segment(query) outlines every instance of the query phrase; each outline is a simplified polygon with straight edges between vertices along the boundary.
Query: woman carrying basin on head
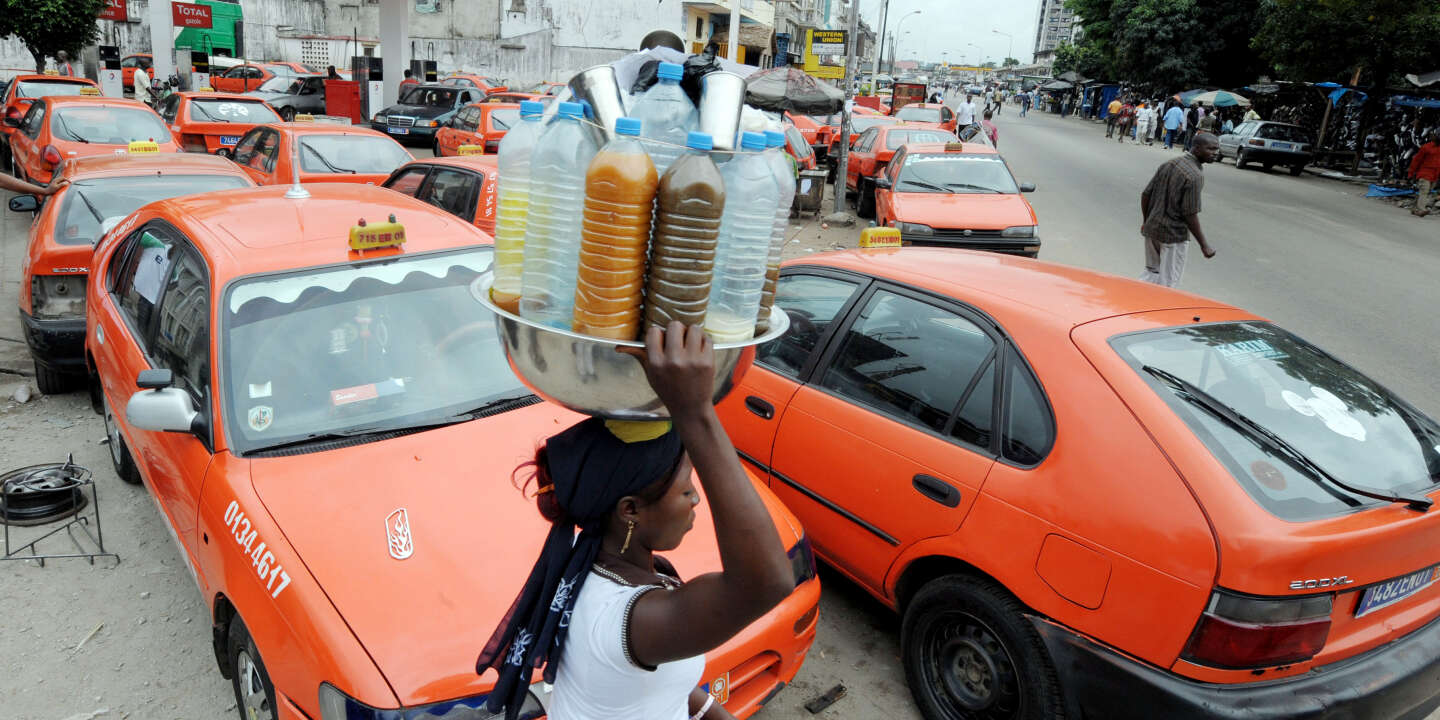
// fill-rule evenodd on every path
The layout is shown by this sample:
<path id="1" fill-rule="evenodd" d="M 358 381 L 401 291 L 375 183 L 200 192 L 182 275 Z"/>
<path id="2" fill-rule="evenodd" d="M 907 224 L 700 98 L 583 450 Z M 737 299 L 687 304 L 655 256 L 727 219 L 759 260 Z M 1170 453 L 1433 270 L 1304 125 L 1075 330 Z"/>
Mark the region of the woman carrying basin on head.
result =
<path id="1" fill-rule="evenodd" d="M 643 364 L 650 383 L 672 416 L 674 423 L 623 423 L 590 418 L 550 438 L 534 460 L 537 506 L 553 526 L 528 581 L 477 661 L 477 672 L 494 666 L 501 674 L 487 706 L 513 720 L 524 701 L 533 669 L 543 666 L 545 679 L 554 683 L 550 720 L 722 720 L 732 716 L 699 688 L 706 652 L 719 646 L 776 605 L 794 589 L 792 570 L 766 507 L 751 484 L 713 409 L 714 352 L 702 328 L 673 322 L 666 331 L 651 327 L 644 350 L 630 350 Z M 699 497 L 691 481 L 693 468 L 709 500 L 723 569 L 682 583 L 668 563 L 653 553 L 675 549 L 692 526 Z"/>

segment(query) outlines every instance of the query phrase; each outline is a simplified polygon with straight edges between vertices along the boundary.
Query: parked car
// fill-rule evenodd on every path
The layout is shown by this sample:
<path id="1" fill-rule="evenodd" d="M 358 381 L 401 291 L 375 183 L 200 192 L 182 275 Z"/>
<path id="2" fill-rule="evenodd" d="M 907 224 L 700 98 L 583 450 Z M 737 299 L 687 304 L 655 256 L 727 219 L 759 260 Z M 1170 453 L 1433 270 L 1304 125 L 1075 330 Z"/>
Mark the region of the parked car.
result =
<path id="1" fill-rule="evenodd" d="M 257 125 L 282 121 L 277 112 L 262 100 L 243 94 L 186 91 L 172 94 L 160 103 L 159 114 L 168 125 L 184 151 L 219 154 L 228 157 L 242 136 Z"/>
<path id="2" fill-rule="evenodd" d="M 508 130 L 520 122 L 520 104 L 479 102 L 464 106 L 442 126 L 436 130 L 433 150 L 436 157 L 460 155 L 460 148 L 470 146 L 479 148 L 483 153 L 492 154 L 498 151 L 499 144 Z"/>
<path id="3" fill-rule="evenodd" d="M 910 123 L 923 123 L 955 133 L 958 122 L 958 116 L 950 107 L 937 103 L 910 103 L 901 108 L 894 114 L 893 119 Z"/>
<path id="4" fill-rule="evenodd" d="M 259 185 L 292 184 L 297 176 L 300 182 L 330 182 L 376 184 L 383 182 L 396 168 L 413 159 L 412 155 L 390 137 L 365 128 L 308 122 L 274 123 L 255 127 L 244 135 L 234 148 L 233 160 Z"/>
<path id="5" fill-rule="evenodd" d="M 324 77 L 319 75 L 311 75 L 287 77 L 278 75 L 262 83 L 259 88 L 246 94 L 263 100 L 278 112 L 285 122 L 292 121 L 297 114 L 324 114 L 326 110 Z"/>
<path id="6" fill-rule="evenodd" d="M 852 131 L 848 142 L 852 145 L 865 130 L 871 127 L 894 124 L 894 120 L 886 116 L 878 114 L 857 114 L 852 115 L 851 122 Z M 837 172 L 839 148 L 842 133 L 837 131 L 830 134 L 826 157 L 826 163 L 829 173 L 827 182 L 833 183 Z"/>
<path id="7" fill-rule="evenodd" d="M 33 103 L 18 124 L 7 116 L 5 124 L 16 129 L 10 139 L 10 148 L 16 170 L 22 176 L 41 185 L 50 182 L 53 174 L 64 160 L 97 155 L 112 155 L 118 153 L 176 153 L 180 149 L 162 120 L 151 108 L 135 100 L 105 97 L 97 95 L 46 96 Z"/>
<path id="8" fill-rule="evenodd" d="M 422 84 L 408 86 L 402 89 L 398 102 L 382 110 L 371 119 L 370 127 L 374 130 L 392 135 L 403 141 L 416 141 L 433 143 L 437 130 L 448 124 L 460 109 L 483 99 L 484 93 L 480 90 L 437 84 Z"/>
<path id="9" fill-rule="evenodd" d="M 37 99 L 46 96 L 71 96 L 80 95 L 84 92 L 99 94 L 99 86 L 93 81 L 83 78 L 29 74 L 22 73 L 13 77 L 7 82 L 3 95 L 3 118 L 5 122 L 0 127 L 3 137 L 6 152 L 8 152 L 8 139 L 14 132 L 14 126 L 8 121 L 12 119 L 18 123 Z M 88 92 L 85 88 L 92 88 Z"/>
<path id="10" fill-rule="evenodd" d="M 1016 182 L 1006 162 L 993 147 L 980 143 L 953 142 L 933 144 L 908 143 L 900 148 L 884 171 L 874 179 L 877 223 L 899 229 L 906 245 L 930 245 L 990 251 L 1036 257 L 1041 247 L 1036 213 L 1022 193 L 1034 191 L 1034 184 Z"/>
<path id="11" fill-rule="evenodd" d="M 850 148 L 844 182 L 846 191 L 856 193 L 857 213 L 862 217 L 873 217 L 875 210 L 875 179 L 881 175 L 897 150 L 906 143 L 942 143 L 956 139 L 953 135 L 941 129 L 922 125 L 916 126 L 893 122 L 889 124 L 875 126 L 863 132 Z"/>
<path id="12" fill-rule="evenodd" d="M 786 123 L 783 127 L 783 131 L 786 137 L 785 151 L 795 160 L 797 167 L 801 170 L 814 170 L 817 166 L 817 162 L 813 148 L 797 128 L 793 125 Z"/>
<path id="13" fill-rule="evenodd" d="M 470 286 L 493 262 L 487 236 L 447 213 L 381 188 L 320 183 L 306 199 L 289 199 L 279 186 L 180 198 L 148 204 L 107 235 L 96 250 L 87 298 L 88 344 L 116 473 L 145 484 L 195 580 L 211 621 L 185 630 L 213 636 L 220 673 L 231 680 L 236 704 L 213 712 L 242 718 L 488 718 L 481 706 L 496 677 L 475 672 L 476 657 L 513 602 L 551 525 L 510 482 L 515 469 L 544 439 L 582 417 L 535 397 L 510 371 L 489 313 L 471 297 Z M 808 544 L 792 516 L 763 484 L 752 478 L 792 559 L 796 589 L 781 604 L 706 657 L 703 679 L 737 717 L 751 716 L 794 678 L 814 638 L 820 590 Z M 721 568 L 710 514 L 702 503 L 687 542 L 667 557 L 687 578 Z M 538 718 L 551 688 L 537 676 L 521 718 Z M 352 250 L 352 233 L 370 249 Z"/>
<path id="14" fill-rule="evenodd" d="M 217 157 L 182 154 L 119 155 L 109 154 L 73 159 L 59 165 L 58 174 L 70 182 L 41 204 L 33 195 L 18 195 L 9 201 L 11 211 L 36 213 L 30 225 L 25 259 L 21 266 L 18 301 L 21 323 L 32 359 L 37 387 L 44 395 L 65 392 L 84 382 L 86 375 L 83 347 L 85 339 L 84 310 L 86 281 L 93 247 L 108 223 L 115 224 L 146 203 L 179 195 L 254 186 L 253 182 L 232 163 Z"/>
<path id="15" fill-rule="evenodd" d="M 243 93 L 260 89 L 267 81 L 277 77 L 293 78 L 302 76 L 302 73 L 297 73 L 292 66 L 275 63 L 251 63 L 236 66 L 211 75 L 210 85 L 213 89 L 220 92 Z"/>
<path id="16" fill-rule="evenodd" d="M 1292 176 L 1298 176 L 1313 158 L 1314 137 L 1309 130 L 1294 124 L 1265 121 L 1246 121 L 1236 127 L 1232 133 L 1223 134 L 1219 138 L 1218 162 L 1228 156 L 1234 158 L 1237 167 L 1241 168 L 1250 163 L 1260 163 L 1267 172 L 1275 165 L 1287 166 Z"/>
<path id="17" fill-rule="evenodd" d="M 151 53 L 138 53 L 125 56 L 121 61 L 122 81 L 124 91 L 134 91 L 134 74 L 137 69 L 142 69 L 148 74 L 152 73 L 153 57 Z"/>
<path id="18" fill-rule="evenodd" d="M 399 168 L 383 183 L 385 187 L 428 203 L 474 225 L 493 237 L 495 227 L 499 173 L 496 155 L 491 154 L 414 160 Z"/>
<path id="19" fill-rule="evenodd" d="M 441 84 L 459 87 L 465 87 L 478 89 L 483 93 L 487 93 L 505 90 L 503 81 L 495 77 L 468 73 L 453 73 L 440 81 Z"/>
<path id="20" fill-rule="evenodd" d="M 929 247 L 819 253 L 785 263 L 775 300 L 793 320 L 789 333 L 757 350 L 755 365 L 717 409 L 742 457 L 798 515 L 821 558 L 901 615 L 901 653 L 912 694 L 925 718 L 970 718 L 1423 718 L 1440 705 L 1440 584 L 1435 583 L 1440 512 L 1431 508 L 1440 472 L 1440 426 L 1357 369 L 1253 313 L 1191 294 L 1071 267 L 992 254 Z"/>

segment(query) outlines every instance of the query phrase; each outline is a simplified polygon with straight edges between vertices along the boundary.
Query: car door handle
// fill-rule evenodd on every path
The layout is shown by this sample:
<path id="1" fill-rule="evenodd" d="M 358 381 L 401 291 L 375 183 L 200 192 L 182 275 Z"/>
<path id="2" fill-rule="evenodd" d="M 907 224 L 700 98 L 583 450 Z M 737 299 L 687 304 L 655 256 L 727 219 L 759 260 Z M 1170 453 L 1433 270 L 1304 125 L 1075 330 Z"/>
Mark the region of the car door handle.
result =
<path id="1" fill-rule="evenodd" d="M 935 477 L 917 473 L 912 479 L 912 483 L 916 490 L 929 499 L 951 508 L 957 507 L 961 499 L 960 491 L 952 485 Z"/>
<path id="2" fill-rule="evenodd" d="M 764 419 L 769 420 L 774 418 L 774 408 L 772 404 L 756 396 L 747 396 L 745 399 L 745 404 L 748 410 L 754 414 Z"/>

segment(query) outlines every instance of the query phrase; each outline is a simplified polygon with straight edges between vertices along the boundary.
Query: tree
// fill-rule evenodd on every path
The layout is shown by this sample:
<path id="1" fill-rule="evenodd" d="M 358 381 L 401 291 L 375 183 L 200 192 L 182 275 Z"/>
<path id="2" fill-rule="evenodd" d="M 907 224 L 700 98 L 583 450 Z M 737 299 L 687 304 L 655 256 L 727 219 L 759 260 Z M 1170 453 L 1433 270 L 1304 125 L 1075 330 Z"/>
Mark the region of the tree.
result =
<path id="1" fill-rule="evenodd" d="M 1251 45 L 1274 65 L 1280 77 L 1306 81 L 1330 80 L 1349 84 L 1355 71 L 1361 70 L 1361 85 L 1380 87 L 1399 80 L 1396 76 L 1408 72 L 1426 72 L 1440 65 L 1440 47 L 1435 40 L 1440 34 L 1440 6 L 1432 2 L 1401 2 L 1397 0 L 1261 0 L 1259 28 Z"/>
<path id="2" fill-rule="evenodd" d="M 1018 66 L 1021 62 L 1017 59 L 1012 57 L 1006 57 L 1002 63 L 1002 67 L 1009 67 Z"/>
<path id="3" fill-rule="evenodd" d="M 0 37 L 16 36 L 30 52 L 35 61 L 37 72 L 44 72 L 45 58 L 63 50 L 77 57 L 81 48 L 95 43 L 99 33 L 97 19 L 105 0 L 0 0 Z"/>
<path id="4" fill-rule="evenodd" d="M 1052 72 L 1057 77 L 1067 72 L 1073 71 L 1087 78 L 1105 78 L 1111 76 L 1112 63 L 1096 46 L 1087 34 L 1076 45 L 1064 41 L 1055 50 Z"/>
<path id="5" fill-rule="evenodd" d="M 1066 7 L 1078 13 L 1086 33 L 1081 43 L 1088 43 L 1099 65 L 1110 71 L 1102 75 L 1163 89 L 1200 85 L 1234 87 L 1248 84 L 1267 68 L 1249 43 L 1261 0 L 1066 0 Z"/>

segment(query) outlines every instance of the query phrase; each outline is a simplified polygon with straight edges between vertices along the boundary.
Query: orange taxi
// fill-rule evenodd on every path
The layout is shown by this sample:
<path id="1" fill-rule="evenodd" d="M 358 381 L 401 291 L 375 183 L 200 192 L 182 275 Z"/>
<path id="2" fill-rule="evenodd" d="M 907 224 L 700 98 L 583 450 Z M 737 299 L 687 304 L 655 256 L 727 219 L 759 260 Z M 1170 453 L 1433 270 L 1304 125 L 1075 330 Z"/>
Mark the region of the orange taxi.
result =
<path id="1" fill-rule="evenodd" d="M 496 155 L 488 154 L 414 160 L 399 168 L 383 183 L 385 187 L 428 203 L 474 225 L 493 237 L 497 207 L 499 173 Z"/>
<path id="2" fill-rule="evenodd" d="M 1261 317 L 1203 297 L 1081 269 L 993 254 L 926 248 L 893 248 L 818 254 L 785 263 L 775 300 L 793 319 L 790 332 L 758 350 L 755 366 L 717 409 L 742 457 L 801 519 L 819 557 L 900 614 L 901 654 L 912 693 L 925 718 L 1329 718 L 1424 718 L 1440 704 L 1440 510 L 1432 507 L 1440 480 L 1440 426 L 1360 371 Z"/>
<path id="3" fill-rule="evenodd" d="M 173 93 L 162 102 L 158 111 L 163 120 L 167 123 L 185 152 L 211 153 L 228 156 L 246 132 L 260 124 L 281 122 L 281 117 L 266 102 L 252 96 L 231 93 L 186 91 Z"/>
<path id="4" fill-rule="evenodd" d="M 898 150 L 885 170 L 873 180 L 876 222 L 899 229 L 906 245 L 931 245 L 1037 256 L 1041 246 L 1036 212 L 1022 194 L 1035 190 L 1034 184 L 1016 182 L 1007 164 L 995 149 L 980 142 L 956 143 L 908 143 Z"/>
<path id="5" fill-rule="evenodd" d="M 114 224 L 146 203 L 179 195 L 254 186 L 237 166 L 221 158 L 186 154 L 110 155 L 64 160 L 57 171 L 59 177 L 70 181 L 41 206 L 35 196 L 19 195 L 9 201 L 11 211 L 37 213 L 30 226 L 27 250 L 22 262 L 18 301 L 21 323 L 32 358 L 37 388 L 44 394 L 64 393 L 85 377 L 84 349 L 84 316 L 85 288 L 92 250 L 108 222 Z"/>
<path id="6" fill-rule="evenodd" d="M 849 142 L 852 147 L 860 134 L 871 127 L 894 124 L 893 120 L 886 116 L 875 113 L 865 114 L 857 113 L 852 115 L 851 122 L 851 131 Z M 839 145 L 842 133 L 838 129 L 829 136 L 829 143 L 826 154 L 826 164 L 830 172 L 827 182 L 833 182 L 838 162 Z"/>
<path id="7" fill-rule="evenodd" d="M 462 87 L 478 88 L 482 93 L 487 93 L 507 90 L 501 80 L 493 77 L 467 73 L 453 73 L 439 81 L 441 84 Z"/>
<path id="8" fill-rule="evenodd" d="M 363 127 L 310 122 L 268 123 L 255 127 L 241 137 L 230 156 L 259 185 L 290 184 L 295 181 L 297 165 L 299 182 L 381 183 L 399 166 L 414 158 L 402 145 L 384 134 Z"/>
<path id="9" fill-rule="evenodd" d="M 83 95 L 44 97 L 32 104 L 23 118 L 15 125 L 7 116 L 5 123 L 16 129 L 10 138 L 10 148 L 17 173 L 41 185 L 48 183 L 58 165 L 66 159 L 99 155 L 179 152 L 179 147 L 161 118 L 149 107 L 135 100 Z"/>
<path id="10" fill-rule="evenodd" d="M 794 125 L 786 123 L 782 128 L 786 139 L 785 150 L 794 160 L 799 170 L 814 170 L 817 166 L 817 161 L 814 150 L 798 129 Z"/>
<path id="11" fill-rule="evenodd" d="M 807 115 L 791 112 L 785 112 L 783 118 L 796 128 L 804 139 L 811 147 L 817 157 L 817 161 L 823 162 L 829 147 L 829 143 L 832 133 L 838 132 L 838 127 L 841 117 L 839 113 L 831 115 Z"/>
<path id="12" fill-rule="evenodd" d="M 958 115 L 946 105 L 937 103 L 911 103 L 903 106 L 892 116 L 892 120 L 905 122 L 909 124 L 924 124 L 950 131 L 955 132 L 958 122 Z"/>
<path id="13" fill-rule="evenodd" d="M 856 208 L 861 217 L 870 217 L 874 215 L 875 181 L 884 171 L 898 149 L 908 142 L 925 143 L 944 142 L 955 139 L 955 135 L 931 126 L 896 123 L 891 119 L 890 123 L 873 126 L 862 132 L 849 149 L 846 168 L 845 191 L 858 194 Z"/>
<path id="14" fill-rule="evenodd" d="M 142 69 L 148 74 L 152 73 L 153 57 L 152 53 L 138 53 L 125 56 L 121 61 L 122 81 L 124 90 L 133 91 L 134 87 L 134 75 L 137 69 Z"/>
<path id="15" fill-rule="evenodd" d="M 291 76 L 297 74 L 289 68 L 277 68 L 270 64 L 255 63 L 239 65 L 211 75 L 210 86 L 218 92 L 235 93 L 242 93 L 255 90 L 262 84 L 278 75 Z"/>
<path id="16" fill-rule="evenodd" d="M 568 87 L 565 82 L 549 81 L 538 83 L 538 84 L 529 89 L 529 93 L 537 95 L 548 96 L 557 96 Z"/>
<path id="17" fill-rule="evenodd" d="M 219 671 L 232 679 L 240 719 L 401 718 L 489 717 L 476 712 L 496 673 L 475 674 L 475 660 L 530 570 L 550 525 L 510 480 L 543 439 L 582 418 L 537 398 L 511 373 L 489 314 L 470 294 L 470 285 L 491 266 L 493 251 L 480 230 L 419 201 L 380 188 L 316 183 L 307 198 L 288 199 L 282 186 L 172 199 L 144 206 L 108 234 L 96 248 L 87 304 L 88 351 L 103 394 L 101 403 L 117 473 L 144 481 L 210 609 Z M 807 541 L 794 518 L 760 481 L 754 480 L 792 558 L 797 582 L 791 597 L 708 656 L 704 681 L 728 696 L 717 698 L 738 717 L 749 717 L 794 677 L 814 638 L 820 589 Z M 709 513 L 702 504 L 688 541 L 668 558 L 688 577 L 721 568 Z M 536 718 L 548 689 L 537 672 L 525 718 Z M 352 251 L 351 237 L 373 249 Z"/>
<path id="18" fill-rule="evenodd" d="M 70 96 L 85 93 L 99 93 L 99 85 L 89 79 L 75 77 L 28 74 L 15 75 L 6 85 L 2 99 L 4 124 L 0 128 L 6 140 L 14 131 L 15 125 L 9 121 L 13 120 L 16 124 L 25 116 L 31 105 L 39 98 L 49 96 Z"/>
<path id="19" fill-rule="evenodd" d="M 489 93 L 483 101 L 487 103 L 507 103 L 516 104 L 528 101 L 538 102 L 547 107 L 555 100 L 555 96 L 549 95 L 543 95 L 502 90 Z"/>
<path id="20" fill-rule="evenodd" d="M 520 104 L 479 102 L 464 106 L 441 127 L 436 130 L 433 150 L 436 156 L 459 156 L 461 147 L 476 147 L 483 153 L 492 154 L 498 151 L 499 144 L 506 132 L 520 122 Z"/>

